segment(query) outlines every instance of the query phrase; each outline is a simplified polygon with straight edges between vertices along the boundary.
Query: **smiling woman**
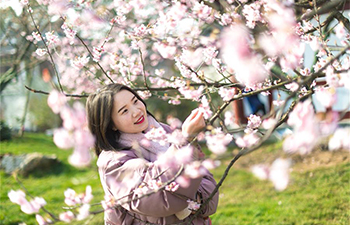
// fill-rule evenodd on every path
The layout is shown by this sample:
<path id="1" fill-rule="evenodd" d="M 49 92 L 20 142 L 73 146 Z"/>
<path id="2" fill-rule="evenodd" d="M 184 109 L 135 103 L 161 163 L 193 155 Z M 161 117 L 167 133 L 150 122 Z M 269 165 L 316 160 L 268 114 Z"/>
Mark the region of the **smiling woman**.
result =
<path id="1" fill-rule="evenodd" d="M 150 224 L 186 224 L 191 222 L 196 225 L 210 224 L 209 216 L 215 212 L 218 204 L 218 192 L 212 197 L 206 205 L 200 208 L 200 213 L 194 214 L 199 207 L 211 194 L 215 188 L 216 183 L 211 173 L 204 168 L 198 167 L 198 171 L 188 176 L 182 170 L 185 164 L 189 164 L 196 160 L 200 160 L 203 154 L 199 148 L 193 145 L 188 141 L 205 127 L 205 123 L 202 112 L 197 109 L 193 111 L 184 122 L 176 144 L 166 143 L 166 134 L 170 135 L 173 131 L 170 127 L 157 121 L 147 110 L 146 104 L 135 91 L 126 86 L 119 84 L 110 84 L 95 93 L 90 95 L 87 101 L 87 111 L 89 128 L 96 138 L 95 151 L 98 157 L 97 163 L 101 182 L 105 193 L 105 200 L 103 204 L 105 211 L 105 224 L 110 225 L 125 224 L 129 225 Z M 149 133 L 156 134 L 158 142 L 147 139 Z M 177 183 L 172 181 L 176 179 Z"/>

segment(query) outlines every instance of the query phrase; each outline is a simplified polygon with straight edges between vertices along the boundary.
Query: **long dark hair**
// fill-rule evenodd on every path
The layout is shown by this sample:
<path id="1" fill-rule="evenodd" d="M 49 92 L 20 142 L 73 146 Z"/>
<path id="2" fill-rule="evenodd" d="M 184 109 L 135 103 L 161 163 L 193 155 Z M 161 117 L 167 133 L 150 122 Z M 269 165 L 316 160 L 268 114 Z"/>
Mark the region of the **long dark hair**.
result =
<path id="1" fill-rule="evenodd" d="M 135 95 L 145 106 L 147 110 L 146 104 L 140 96 L 132 89 L 127 86 L 120 84 L 110 84 L 105 86 L 95 93 L 89 95 L 86 104 L 87 116 L 88 122 L 88 126 L 90 130 L 96 139 L 95 144 L 95 152 L 98 157 L 102 150 L 119 150 L 123 149 L 118 142 L 120 135 L 120 131 L 113 130 L 112 112 L 114 104 L 114 95 L 123 90 L 129 91 Z M 152 115 L 147 111 L 148 114 Z"/>

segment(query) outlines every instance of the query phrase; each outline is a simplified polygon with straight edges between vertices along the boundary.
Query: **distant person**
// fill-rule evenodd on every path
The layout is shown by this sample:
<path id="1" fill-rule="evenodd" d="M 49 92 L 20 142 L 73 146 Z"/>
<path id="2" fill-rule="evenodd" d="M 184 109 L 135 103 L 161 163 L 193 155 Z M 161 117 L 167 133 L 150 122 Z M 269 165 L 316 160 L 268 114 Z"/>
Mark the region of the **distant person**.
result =
<path id="1" fill-rule="evenodd" d="M 246 97 L 247 100 L 251 109 L 253 115 L 259 112 L 261 115 L 265 115 L 266 113 L 265 105 L 262 103 L 258 96 L 258 94 L 257 94 L 250 96 Z M 249 93 L 251 91 L 245 91 L 245 93 Z"/>

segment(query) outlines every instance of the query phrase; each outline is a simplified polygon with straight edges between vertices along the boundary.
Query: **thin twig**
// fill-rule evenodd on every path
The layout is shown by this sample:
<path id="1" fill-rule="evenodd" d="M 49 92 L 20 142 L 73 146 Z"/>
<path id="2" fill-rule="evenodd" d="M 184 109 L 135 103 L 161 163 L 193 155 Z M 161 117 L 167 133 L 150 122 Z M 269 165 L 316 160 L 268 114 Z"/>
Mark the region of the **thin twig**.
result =
<path id="1" fill-rule="evenodd" d="M 27 6 L 29 14 L 36 30 L 40 36 L 43 43 L 49 56 L 50 60 L 50 61 L 55 72 L 55 73 L 59 87 L 61 92 L 64 93 L 64 91 L 60 81 L 60 78 L 55 64 L 51 53 L 49 48 L 45 41 L 43 36 L 33 17 L 31 10 L 32 10 L 29 4 Z"/>

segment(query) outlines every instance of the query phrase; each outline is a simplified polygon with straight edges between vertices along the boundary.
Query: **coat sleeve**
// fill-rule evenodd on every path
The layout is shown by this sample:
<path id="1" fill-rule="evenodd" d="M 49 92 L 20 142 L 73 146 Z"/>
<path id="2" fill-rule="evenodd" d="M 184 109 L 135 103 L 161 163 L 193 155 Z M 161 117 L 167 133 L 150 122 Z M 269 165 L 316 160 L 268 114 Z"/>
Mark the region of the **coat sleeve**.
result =
<path id="1" fill-rule="evenodd" d="M 212 193 L 214 190 L 216 186 L 216 182 L 212 175 L 208 170 L 207 173 L 202 179 L 198 191 L 199 196 L 202 198 L 202 202 L 205 202 Z M 215 213 L 216 211 L 219 199 L 219 193 L 218 190 L 208 203 L 204 207 L 202 212 L 202 216 L 205 217 L 209 216 Z"/>
<path id="2" fill-rule="evenodd" d="M 101 181 L 103 185 L 115 199 L 121 203 L 123 208 L 129 211 L 146 216 L 157 217 L 164 217 L 172 215 L 182 210 L 188 206 L 187 199 L 188 198 L 194 199 L 200 184 L 201 184 L 201 178 L 191 180 L 190 185 L 186 188 L 179 188 L 175 193 L 165 190 L 157 191 L 156 193 L 140 198 L 140 194 L 135 190 L 140 187 L 149 185 L 153 182 L 159 181 L 164 183 L 172 179 L 179 170 L 179 168 L 163 168 L 154 163 L 151 163 L 141 158 L 126 156 L 121 157 L 123 158 L 109 158 L 109 160 L 104 168 L 100 168 Z"/>

